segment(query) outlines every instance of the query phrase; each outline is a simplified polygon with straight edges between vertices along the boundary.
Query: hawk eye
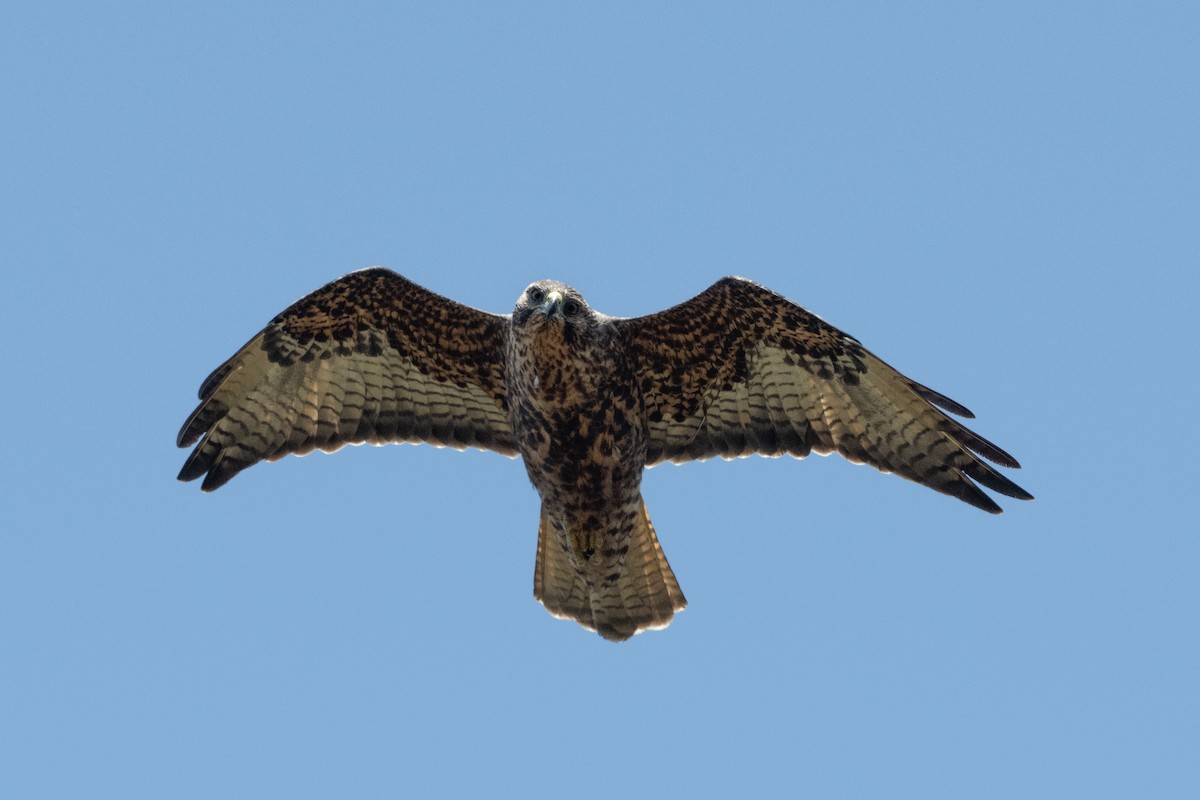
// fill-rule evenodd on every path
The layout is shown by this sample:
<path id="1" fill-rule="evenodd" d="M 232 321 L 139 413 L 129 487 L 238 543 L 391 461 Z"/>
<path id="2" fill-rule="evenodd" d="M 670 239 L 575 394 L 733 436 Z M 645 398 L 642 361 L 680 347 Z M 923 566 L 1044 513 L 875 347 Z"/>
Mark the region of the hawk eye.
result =
<path id="1" fill-rule="evenodd" d="M 566 316 L 575 316 L 579 314 L 582 308 L 579 302 L 573 299 L 567 299 L 563 306 L 563 311 Z"/>
<path id="2" fill-rule="evenodd" d="M 545 300 L 545 292 L 540 288 L 535 286 L 529 288 L 527 292 L 528 297 L 534 304 L 539 304 Z"/>

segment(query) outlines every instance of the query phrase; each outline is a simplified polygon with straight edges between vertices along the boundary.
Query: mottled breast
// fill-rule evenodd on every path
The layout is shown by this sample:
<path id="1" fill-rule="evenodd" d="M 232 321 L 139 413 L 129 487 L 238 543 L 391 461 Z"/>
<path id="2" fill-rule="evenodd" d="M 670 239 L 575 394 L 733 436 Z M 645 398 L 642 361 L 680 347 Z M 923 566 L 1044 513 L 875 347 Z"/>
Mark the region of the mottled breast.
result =
<path id="1" fill-rule="evenodd" d="M 510 393 L 510 415 L 514 432 L 532 482 L 550 504 L 600 506 L 630 499 L 638 493 L 647 447 L 642 396 L 628 353 L 610 325 L 594 318 L 589 325 L 574 326 L 552 319 L 514 331 L 508 350 L 506 379 Z"/>

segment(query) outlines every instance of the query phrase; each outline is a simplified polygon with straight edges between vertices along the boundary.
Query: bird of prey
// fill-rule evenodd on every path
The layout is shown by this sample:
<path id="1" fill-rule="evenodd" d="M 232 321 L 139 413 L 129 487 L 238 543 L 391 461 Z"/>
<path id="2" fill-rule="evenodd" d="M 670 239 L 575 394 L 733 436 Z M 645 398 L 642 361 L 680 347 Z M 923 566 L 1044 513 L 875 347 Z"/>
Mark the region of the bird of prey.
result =
<path id="1" fill-rule="evenodd" d="M 656 536 L 641 495 L 642 468 L 667 461 L 839 452 L 849 460 L 899 475 L 995 514 L 1001 509 L 979 486 L 1017 499 L 1032 497 L 985 462 L 1018 468 L 1015 458 L 947 416 L 973 417 L 965 407 L 899 373 L 848 335 L 776 293 L 745 279 L 728 276 L 681 305 L 639 318 L 615 318 L 596 312 L 575 289 L 554 280 L 536 281 L 522 292 L 511 315 L 489 314 L 438 295 L 385 268 L 353 271 L 292 304 L 206 379 L 199 389 L 200 403 L 177 435 L 179 447 L 196 446 L 178 476 L 183 482 L 203 477 L 202 490 L 211 492 L 256 462 L 361 443 L 423 442 L 460 449 L 473 447 L 521 457 L 541 500 L 533 595 L 551 612 L 618 642 L 646 629 L 664 628 L 687 603 Z"/>

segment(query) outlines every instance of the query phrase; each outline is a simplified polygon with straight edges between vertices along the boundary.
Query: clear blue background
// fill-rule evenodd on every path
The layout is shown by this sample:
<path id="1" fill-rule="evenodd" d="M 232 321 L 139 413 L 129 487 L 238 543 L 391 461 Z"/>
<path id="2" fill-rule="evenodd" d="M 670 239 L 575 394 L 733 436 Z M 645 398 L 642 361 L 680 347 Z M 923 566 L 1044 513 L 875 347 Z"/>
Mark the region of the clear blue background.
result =
<path id="1" fill-rule="evenodd" d="M 981 3 L 753 4 L 543 2 L 400 4 L 8 4 L 0 30 L 0 227 L 3 441 L 0 469 L 0 771 L 5 796 L 163 798 L 456 796 L 689 797 L 1196 797 L 1200 792 L 1200 597 L 1195 475 L 1200 219 L 1198 17 L 1194 3 Z M 517 460 L 424 447 L 358 448 L 255 467 L 212 496 L 173 479 L 185 455 L 173 443 L 203 377 L 289 302 L 349 270 L 380 263 L 473 306 L 505 312 L 531 279 L 560 277 L 609 314 L 636 316 L 685 300 L 724 274 L 745 274 L 814 310 L 908 373 L 976 410 L 976 428 L 1026 464 L 1013 477 L 1039 497 L 998 517 L 840 459 L 715 461 L 648 471 L 644 495 L 690 605 L 671 627 L 616 646 L 545 613 L 531 597 L 538 501 Z"/>

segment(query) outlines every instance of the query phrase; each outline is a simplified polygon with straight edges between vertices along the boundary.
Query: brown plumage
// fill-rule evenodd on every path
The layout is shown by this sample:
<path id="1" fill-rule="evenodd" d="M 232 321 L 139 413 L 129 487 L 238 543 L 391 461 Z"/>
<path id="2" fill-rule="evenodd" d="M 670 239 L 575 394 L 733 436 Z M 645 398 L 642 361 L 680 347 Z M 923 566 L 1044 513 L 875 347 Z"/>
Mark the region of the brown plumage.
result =
<path id="1" fill-rule="evenodd" d="M 724 278 L 695 298 L 662 312 L 630 320 L 594 312 L 574 289 L 554 281 L 539 281 L 522 292 L 512 315 L 496 315 L 462 306 L 379 267 L 348 274 L 291 305 L 201 385 L 200 404 L 180 430 L 178 446 L 197 445 L 178 476 L 182 481 L 205 477 L 201 488 L 210 492 L 256 462 L 354 443 L 422 442 L 520 455 L 542 502 L 533 593 L 549 610 L 617 641 L 667 624 L 687 604 L 658 542 L 640 493 L 644 466 L 704 458 L 840 452 L 850 460 L 900 475 L 991 512 L 1001 510 L 976 484 L 1019 500 L 1032 497 L 982 460 L 1017 468 L 1017 460 L 946 415 L 973 416 L 959 404 L 901 375 L 846 334 L 773 292 L 740 278 Z"/>

